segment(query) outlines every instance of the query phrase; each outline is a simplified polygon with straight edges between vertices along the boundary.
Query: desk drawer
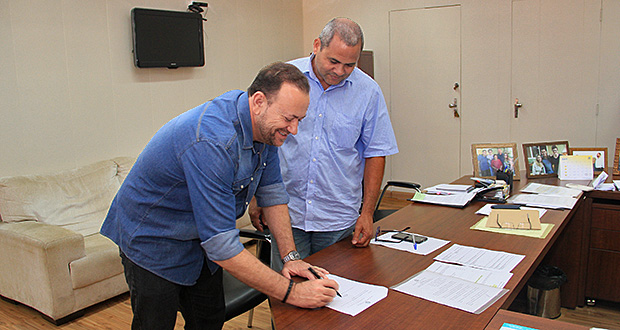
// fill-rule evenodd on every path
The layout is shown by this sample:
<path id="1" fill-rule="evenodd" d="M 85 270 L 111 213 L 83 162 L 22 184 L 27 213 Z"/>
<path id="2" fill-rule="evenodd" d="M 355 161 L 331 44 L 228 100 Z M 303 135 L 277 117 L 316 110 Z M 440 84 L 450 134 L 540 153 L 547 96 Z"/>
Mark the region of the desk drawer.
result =
<path id="1" fill-rule="evenodd" d="M 592 228 L 591 231 L 590 247 L 595 249 L 608 250 L 620 252 L 620 231 L 603 230 L 595 228 Z"/>
<path id="2" fill-rule="evenodd" d="M 593 203 L 592 208 L 592 217 L 591 224 L 592 228 L 606 229 L 611 230 L 616 230 L 620 231 L 620 206 L 616 205 L 603 204 Z"/>
<path id="3" fill-rule="evenodd" d="M 591 298 L 607 300 L 616 302 L 620 302 L 620 253 L 604 251 L 594 249 L 590 249 L 587 274 L 586 296 Z"/>

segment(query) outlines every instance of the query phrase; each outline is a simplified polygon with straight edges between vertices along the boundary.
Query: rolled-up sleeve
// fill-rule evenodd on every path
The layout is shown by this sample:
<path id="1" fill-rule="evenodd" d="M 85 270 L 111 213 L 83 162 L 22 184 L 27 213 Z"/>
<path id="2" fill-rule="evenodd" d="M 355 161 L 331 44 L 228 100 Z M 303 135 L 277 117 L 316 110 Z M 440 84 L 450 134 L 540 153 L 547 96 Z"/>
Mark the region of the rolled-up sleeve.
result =
<path id="1" fill-rule="evenodd" d="M 259 207 L 267 207 L 275 205 L 284 204 L 288 204 L 289 200 L 289 197 L 282 182 L 266 186 L 262 186 L 257 189 L 256 197 L 257 203 Z"/>
<path id="2" fill-rule="evenodd" d="M 244 248 L 239 239 L 239 229 L 235 229 L 229 231 L 223 232 L 216 235 L 201 243 L 202 247 L 206 253 L 209 260 L 215 261 L 226 260 L 231 258 L 242 252 Z"/>

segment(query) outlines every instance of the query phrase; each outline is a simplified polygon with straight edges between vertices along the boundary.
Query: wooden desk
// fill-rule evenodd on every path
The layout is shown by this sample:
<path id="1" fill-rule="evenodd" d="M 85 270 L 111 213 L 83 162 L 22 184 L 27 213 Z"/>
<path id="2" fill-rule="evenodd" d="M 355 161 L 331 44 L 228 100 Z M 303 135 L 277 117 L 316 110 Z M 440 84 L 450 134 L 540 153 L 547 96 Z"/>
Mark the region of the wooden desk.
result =
<path id="1" fill-rule="evenodd" d="M 590 327 L 568 323 L 556 320 L 553 320 L 539 317 L 505 310 L 500 309 L 485 329 L 486 330 L 499 330 L 504 323 L 509 323 L 528 327 L 540 330 L 555 330 L 559 329 L 566 330 L 589 330 Z"/>
<path id="2" fill-rule="evenodd" d="M 276 329 L 351 329 L 374 328 L 396 329 L 405 328 L 419 329 L 426 328 L 440 329 L 453 328 L 484 329 L 500 308 L 508 308 L 535 269 L 566 225 L 573 211 L 549 210 L 542 219 L 544 223 L 554 223 L 554 227 L 546 239 L 539 239 L 480 231 L 468 229 L 483 217 L 474 213 L 485 203 L 474 202 L 462 209 L 418 203 L 408 206 L 375 224 L 385 229 L 399 229 L 410 225 L 411 231 L 424 235 L 447 240 L 459 244 L 525 255 L 524 259 L 513 269 L 513 276 L 506 286 L 509 292 L 482 313 L 477 315 L 401 293 L 390 289 L 387 297 L 358 315 L 353 317 L 325 308 L 313 310 L 303 309 L 284 304 L 274 298 L 270 300 L 273 319 Z M 450 246 L 450 244 L 426 256 L 422 256 L 374 245 L 364 248 L 353 248 L 349 240 L 343 240 L 307 258 L 308 262 L 325 268 L 337 275 L 361 282 L 390 287 L 425 269 L 433 262 L 433 258 Z M 525 178 L 515 182 L 515 192 L 526 184 Z M 468 176 L 454 182 L 471 184 Z"/>
<path id="3" fill-rule="evenodd" d="M 543 263 L 557 266 L 566 272 L 569 281 L 562 286 L 560 291 L 561 295 L 562 307 L 571 308 L 585 305 L 586 298 L 595 299 L 603 299 L 620 303 L 620 244 L 617 236 L 620 231 L 620 192 L 608 191 L 592 191 L 586 193 L 575 207 L 568 225 L 559 236 L 551 250 L 547 254 Z M 589 181 L 572 181 L 580 184 L 587 185 Z M 611 175 L 606 182 L 611 182 Z"/>

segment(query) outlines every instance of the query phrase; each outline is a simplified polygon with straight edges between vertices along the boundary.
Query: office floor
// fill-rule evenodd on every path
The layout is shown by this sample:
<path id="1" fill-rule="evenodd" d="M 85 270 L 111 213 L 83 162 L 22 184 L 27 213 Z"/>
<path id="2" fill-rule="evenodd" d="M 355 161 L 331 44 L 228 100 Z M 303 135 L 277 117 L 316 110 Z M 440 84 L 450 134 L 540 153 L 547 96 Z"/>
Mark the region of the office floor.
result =
<path id="1" fill-rule="evenodd" d="M 124 294 L 87 309 L 82 317 L 57 327 L 44 320 L 39 313 L 32 309 L 22 305 L 17 305 L 0 299 L 0 329 L 15 330 L 34 330 L 53 329 L 72 330 L 95 329 L 125 330 L 130 328 L 131 318 L 131 308 L 128 294 Z M 620 304 L 599 301 L 596 306 L 587 306 L 573 310 L 562 308 L 559 320 L 566 322 L 609 329 L 620 329 Z M 271 329 L 271 314 L 268 302 L 266 301 L 255 309 L 253 325 L 253 330 L 266 330 Z M 399 208 L 409 204 L 405 199 L 411 196 L 403 197 L 397 193 L 387 195 L 382 206 L 386 208 Z M 248 312 L 224 324 L 224 330 L 248 329 L 246 325 L 248 318 Z M 510 309 L 525 311 L 523 302 L 516 301 Z M 181 316 L 179 315 L 175 329 L 183 329 L 183 321 Z M 247 249 L 251 250 L 254 248 L 251 244 Z"/>

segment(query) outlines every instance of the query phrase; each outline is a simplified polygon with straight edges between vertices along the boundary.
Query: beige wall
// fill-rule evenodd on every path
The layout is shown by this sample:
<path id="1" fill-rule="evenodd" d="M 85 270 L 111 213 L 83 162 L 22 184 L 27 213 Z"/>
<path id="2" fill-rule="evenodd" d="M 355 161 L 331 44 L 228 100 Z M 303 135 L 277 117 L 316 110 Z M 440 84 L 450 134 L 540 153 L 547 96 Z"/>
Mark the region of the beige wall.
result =
<path id="1" fill-rule="evenodd" d="M 493 130 L 479 130 L 479 122 L 502 126 L 509 122 L 512 103 L 510 92 L 510 39 L 511 1 L 465 0 L 460 1 L 428 0 L 260 0 L 210 0 L 205 28 L 206 64 L 203 68 L 157 69 L 138 69 L 133 66 L 131 48 L 130 9 L 138 7 L 184 10 L 190 1 L 170 0 L 149 1 L 99 0 L 0 0 L 0 176 L 45 172 L 68 168 L 119 155 L 137 155 L 158 128 L 176 115 L 230 89 L 245 89 L 261 66 L 276 60 L 285 60 L 309 54 L 313 40 L 327 21 L 336 16 L 347 16 L 360 23 L 365 32 L 366 48 L 375 51 L 375 78 L 381 86 L 389 106 L 390 98 L 389 27 L 388 12 L 393 10 L 460 3 L 462 16 L 462 118 L 461 175 L 471 174 L 470 144 L 485 142 L 507 142 L 504 134 Z M 594 127 L 583 127 L 592 133 L 574 137 L 571 133 L 559 130 L 552 133 L 548 140 L 569 140 L 571 146 L 607 146 L 613 157 L 616 137 L 620 136 L 620 93 L 615 92 L 620 84 L 620 31 L 618 27 L 620 11 L 617 0 L 602 0 L 605 16 L 602 28 L 599 92 L 599 114 Z M 385 178 L 392 178 L 388 160 Z M 570 111 L 562 117 L 570 121 Z M 412 128 L 425 123 L 411 123 Z M 588 3 L 601 0 L 582 0 Z M 533 141 L 508 141 L 520 143 Z"/>
<path id="2" fill-rule="evenodd" d="M 185 11 L 190 0 L 129 1 L 121 0 L 0 0 L 0 176 L 39 173 L 71 168 L 99 160 L 121 155 L 136 156 L 159 127 L 175 116 L 224 92 L 233 89 L 247 89 L 260 67 L 277 60 L 287 60 L 302 56 L 302 5 L 300 0 L 210 0 L 205 28 L 206 66 L 198 68 L 157 69 L 138 69 L 133 64 L 130 19 L 130 10 L 134 7 L 154 8 Z"/>
<path id="3" fill-rule="evenodd" d="M 492 143 L 517 142 L 519 154 L 523 143 L 545 141 L 568 140 L 573 147 L 608 147 L 612 163 L 616 137 L 620 137 L 620 93 L 610 91 L 620 85 L 620 51 L 620 31 L 617 27 L 620 8 L 617 0 L 602 0 L 604 16 L 601 32 L 600 63 L 589 64 L 600 78 L 591 83 L 599 85 L 585 87 L 598 90 L 598 115 L 592 120 L 595 124 L 582 126 L 586 133 L 563 130 L 562 125 L 573 118 L 572 113 L 596 110 L 597 104 L 588 104 L 587 108 L 575 106 L 557 110 L 558 117 L 553 120 L 558 124 L 551 125 L 541 141 L 518 141 L 510 136 L 509 128 L 512 120 L 511 69 L 511 29 L 512 1 L 464 0 L 449 1 L 441 0 L 339 0 L 303 0 L 304 51 L 309 52 L 312 40 L 317 36 L 325 22 L 336 16 L 345 16 L 357 21 L 363 28 L 365 35 L 365 48 L 373 50 L 375 56 L 374 77 L 382 88 L 389 108 L 390 104 L 390 87 L 390 83 L 389 42 L 389 11 L 407 9 L 459 4 L 461 8 L 461 130 L 460 175 L 469 175 L 473 172 L 470 147 L 472 143 Z M 585 8 L 595 8 L 601 5 L 601 0 L 548 0 L 559 6 L 579 6 Z M 416 180 L 415 176 L 410 178 L 392 177 L 389 158 L 385 178 L 400 180 Z M 481 125 L 488 127 L 504 127 L 504 130 L 490 130 L 480 129 Z M 408 155 L 411 162 L 420 161 L 421 155 Z M 409 126 L 413 129 L 425 124 L 412 122 Z M 398 141 L 398 143 L 415 143 L 415 141 Z M 584 10 L 583 17 L 592 14 Z M 563 11 L 556 11 L 556 15 L 562 15 Z M 437 156 L 441 157 L 441 150 L 437 150 Z M 573 77 L 583 80 L 590 77 Z M 522 156 L 520 168 L 524 166 Z M 580 20 L 574 24 L 584 24 Z"/>

